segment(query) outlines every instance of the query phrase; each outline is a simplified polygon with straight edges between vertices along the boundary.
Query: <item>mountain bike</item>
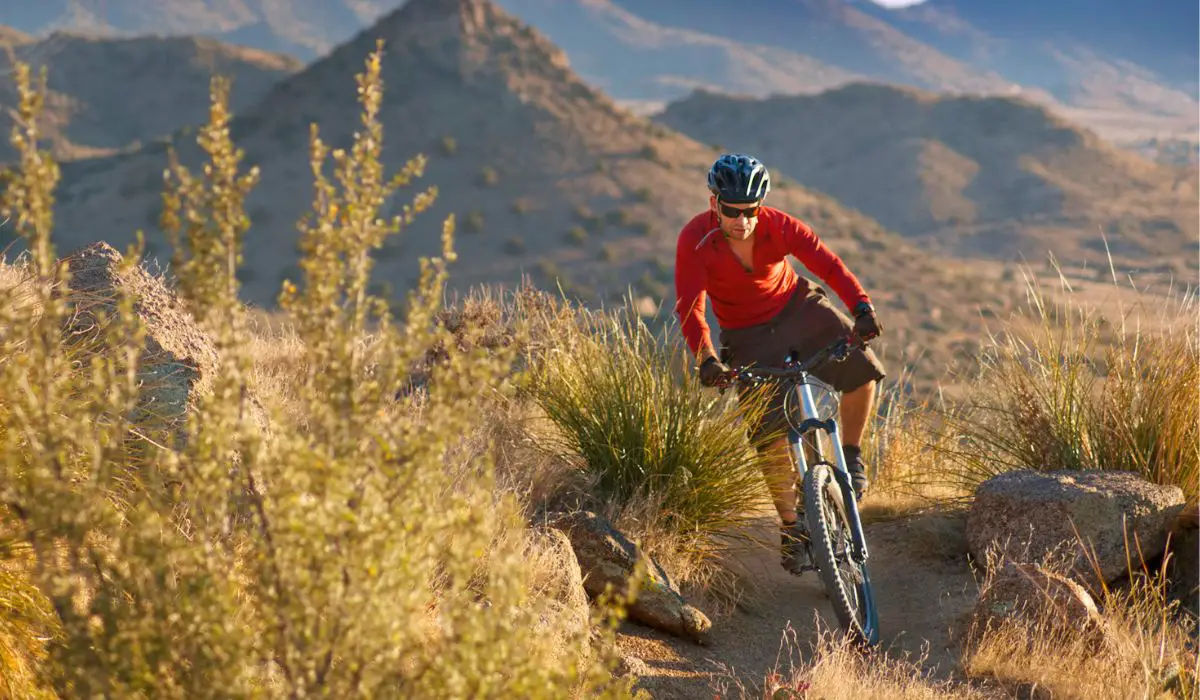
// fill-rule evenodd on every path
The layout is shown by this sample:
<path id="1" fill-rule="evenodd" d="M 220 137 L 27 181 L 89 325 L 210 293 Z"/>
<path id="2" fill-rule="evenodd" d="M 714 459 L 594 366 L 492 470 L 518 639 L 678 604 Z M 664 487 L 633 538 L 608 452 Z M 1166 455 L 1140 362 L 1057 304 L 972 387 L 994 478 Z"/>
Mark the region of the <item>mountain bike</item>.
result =
<path id="1" fill-rule="evenodd" d="M 805 545 L 828 595 L 841 626 L 861 642 L 873 645 L 879 642 L 878 613 L 867 567 L 868 552 L 857 503 L 843 452 L 837 421 L 838 392 L 809 373 L 828 361 L 841 362 L 854 350 L 867 345 L 854 334 L 841 338 L 802 363 L 791 353 L 786 357 L 783 368 L 745 367 L 732 369 L 723 382 L 751 386 L 766 382 L 777 382 L 784 393 L 784 413 L 789 424 L 788 438 L 791 459 L 803 491 L 803 517 L 809 536 Z"/>

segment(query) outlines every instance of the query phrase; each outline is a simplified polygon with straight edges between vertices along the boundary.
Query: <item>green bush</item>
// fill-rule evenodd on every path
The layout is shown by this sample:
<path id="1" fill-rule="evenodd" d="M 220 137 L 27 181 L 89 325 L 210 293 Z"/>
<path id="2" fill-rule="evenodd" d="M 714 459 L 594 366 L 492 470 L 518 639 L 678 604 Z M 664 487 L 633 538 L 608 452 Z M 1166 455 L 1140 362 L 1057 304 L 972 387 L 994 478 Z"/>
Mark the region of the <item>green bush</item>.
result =
<path id="1" fill-rule="evenodd" d="M 582 318 L 572 332 L 560 333 L 556 352 L 548 352 L 529 374 L 528 391 L 560 432 L 551 445 L 595 481 L 595 498 L 617 509 L 640 509 L 654 525 L 674 535 L 682 548 L 701 560 L 717 553 L 719 537 L 738 534 L 766 495 L 758 453 L 751 449 L 739 417 L 748 417 L 761 409 L 731 407 L 726 399 L 702 388 L 686 365 L 686 350 L 651 333 L 632 307 L 619 314 Z"/>

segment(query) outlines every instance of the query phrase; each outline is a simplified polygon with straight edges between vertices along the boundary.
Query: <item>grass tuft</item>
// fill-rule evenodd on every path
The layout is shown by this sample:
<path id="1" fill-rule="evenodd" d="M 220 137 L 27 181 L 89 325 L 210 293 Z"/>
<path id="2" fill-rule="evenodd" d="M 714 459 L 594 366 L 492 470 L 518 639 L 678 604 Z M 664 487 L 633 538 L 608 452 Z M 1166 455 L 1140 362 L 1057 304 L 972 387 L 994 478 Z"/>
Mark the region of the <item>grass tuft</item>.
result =
<path id="1" fill-rule="evenodd" d="M 759 407 L 731 407 L 732 395 L 722 396 L 701 387 L 687 364 L 686 349 L 652 332 L 630 307 L 619 313 L 595 314 L 581 311 L 572 324 L 565 324 L 554 347 L 544 351 L 531 370 L 528 393 L 557 430 L 548 436 L 547 447 L 564 456 L 588 479 L 595 501 L 607 507 L 612 518 L 641 522 L 642 533 L 653 529 L 701 562 L 719 556 L 721 538 L 739 533 L 749 525 L 767 499 L 759 454 L 749 446 L 743 422 Z"/>

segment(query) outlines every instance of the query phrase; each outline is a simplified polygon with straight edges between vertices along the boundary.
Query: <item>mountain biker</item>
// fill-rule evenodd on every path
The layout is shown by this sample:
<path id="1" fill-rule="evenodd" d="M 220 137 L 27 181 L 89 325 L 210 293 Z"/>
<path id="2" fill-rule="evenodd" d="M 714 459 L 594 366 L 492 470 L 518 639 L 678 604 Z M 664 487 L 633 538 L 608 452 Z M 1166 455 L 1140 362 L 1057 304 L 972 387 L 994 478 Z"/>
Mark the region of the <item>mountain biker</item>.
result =
<path id="1" fill-rule="evenodd" d="M 700 382 L 714 387 L 730 369 L 726 363 L 780 368 L 790 350 L 805 358 L 853 330 L 866 341 L 882 332 L 869 296 L 840 258 L 801 220 L 762 203 L 770 190 L 769 170 L 753 156 L 733 153 L 720 156 L 708 170 L 709 209 L 693 217 L 678 236 L 675 268 L 676 310 L 686 342 L 697 361 Z M 885 376 L 883 365 L 870 348 L 854 350 L 843 363 L 828 363 L 811 373 L 842 393 L 840 411 L 844 453 L 858 499 L 869 486 L 859 448 L 867 422 L 873 412 L 877 382 Z M 788 453 L 782 391 L 771 396 L 765 416 L 747 430 L 756 448 L 769 455 L 766 479 L 781 520 L 782 565 L 790 572 L 800 573 L 805 531 L 796 511 L 795 472 Z M 833 290 L 853 315 L 853 321 L 833 306 L 824 289 L 799 276 L 785 258 L 789 253 Z M 720 330 L 721 354 L 714 350 L 706 317 L 706 297 L 710 297 Z"/>

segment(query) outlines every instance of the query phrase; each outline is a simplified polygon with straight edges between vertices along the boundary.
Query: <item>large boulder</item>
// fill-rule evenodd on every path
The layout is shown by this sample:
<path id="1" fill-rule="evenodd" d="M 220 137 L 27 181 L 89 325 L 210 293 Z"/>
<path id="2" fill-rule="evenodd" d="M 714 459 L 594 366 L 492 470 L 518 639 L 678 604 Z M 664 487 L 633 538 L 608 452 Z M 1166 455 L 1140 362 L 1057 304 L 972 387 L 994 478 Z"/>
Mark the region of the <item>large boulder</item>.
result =
<path id="1" fill-rule="evenodd" d="M 1057 556 L 1065 557 L 1071 577 L 1093 586 L 1097 585 L 1096 568 L 1104 582 L 1111 582 L 1127 573 L 1129 562 L 1149 561 L 1163 553 L 1169 527 L 1184 504 L 1183 491 L 1177 487 L 1154 484 L 1129 471 L 1066 471 L 1044 472 L 1022 470 L 1002 473 L 979 485 L 967 519 L 966 531 L 969 549 L 976 561 L 985 561 L 990 549 L 1005 559 L 1020 561 L 1038 561 Z"/>
<path id="2" fill-rule="evenodd" d="M 643 561 L 647 571 L 632 605 L 627 611 L 629 618 L 647 625 L 702 644 L 708 643 L 711 623 L 705 614 L 686 602 L 675 585 L 662 567 L 622 534 L 606 519 L 592 512 L 581 511 L 554 517 L 549 524 L 565 533 L 570 541 L 582 571 L 584 588 L 592 598 L 602 595 L 610 584 L 616 594 L 625 594 L 629 589 L 629 584 L 638 563 Z"/>
<path id="3" fill-rule="evenodd" d="M 70 273 L 69 298 L 73 311 L 66 330 L 73 343 L 102 343 L 100 316 L 115 316 L 119 292 L 131 293 L 135 300 L 134 310 L 146 332 L 145 344 L 139 378 L 143 385 L 135 422 L 157 424 L 182 437 L 184 421 L 200 397 L 211 392 L 219 365 L 219 354 L 211 338 L 203 331 L 173 292 L 159 279 L 140 266 L 122 272 L 123 255 L 107 243 L 98 242 L 72 253 L 65 259 Z M 265 412 L 257 401 L 251 396 L 251 414 L 261 429 L 268 427 Z"/>
<path id="4" fill-rule="evenodd" d="M 977 635 L 1000 626 L 1016 626 L 1020 637 L 1020 631 L 1035 627 L 1042 633 L 1081 635 L 1094 640 L 1103 640 L 1104 625 L 1093 598 L 1082 586 L 1068 578 L 1035 564 L 1005 561 L 1000 568 L 992 572 L 985 583 L 971 615 L 972 631 Z"/>

